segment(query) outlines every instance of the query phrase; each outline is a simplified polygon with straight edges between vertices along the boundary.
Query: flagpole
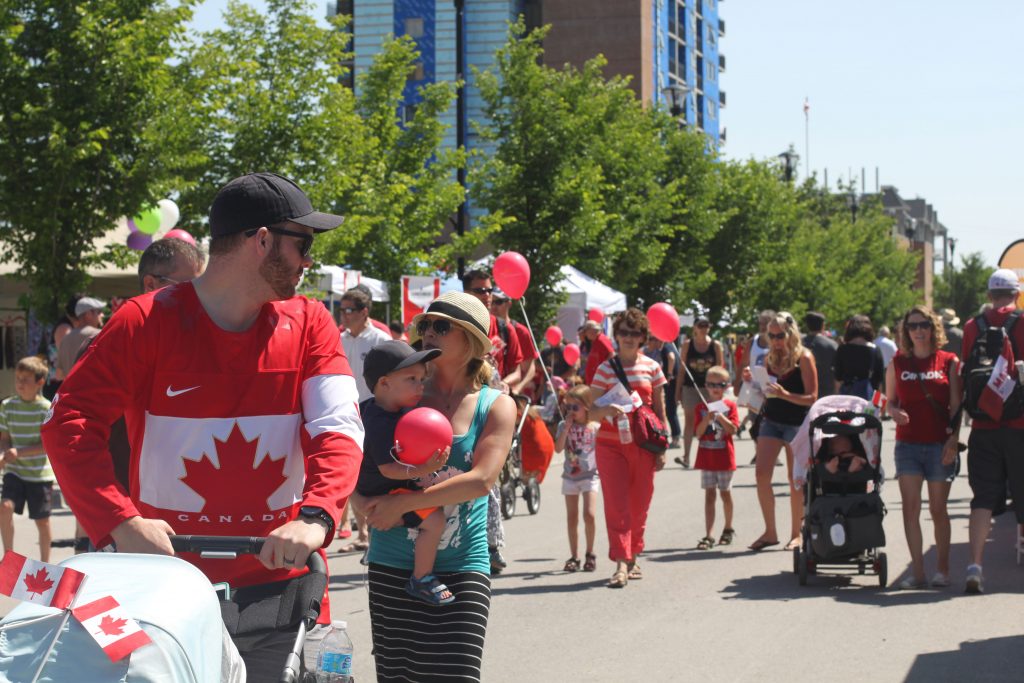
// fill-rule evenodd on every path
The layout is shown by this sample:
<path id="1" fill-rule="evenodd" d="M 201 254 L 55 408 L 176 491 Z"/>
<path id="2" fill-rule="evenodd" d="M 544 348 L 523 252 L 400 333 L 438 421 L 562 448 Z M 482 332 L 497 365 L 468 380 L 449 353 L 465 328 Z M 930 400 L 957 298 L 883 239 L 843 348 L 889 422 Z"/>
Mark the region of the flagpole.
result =
<path id="1" fill-rule="evenodd" d="M 555 402 L 555 406 L 561 420 L 564 421 L 565 417 L 563 413 L 560 405 L 557 399 L 557 392 L 552 381 L 551 376 L 542 360 L 540 364 L 544 372 L 547 383 L 556 398 Z M 531 342 L 539 358 L 540 358 L 540 350 L 537 345 L 535 336 L 523 303 L 523 299 L 519 298 L 519 303 L 522 314 L 526 325 L 530 333 Z M 554 359 L 552 356 L 552 369 L 554 366 Z"/>
<path id="2" fill-rule="evenodd" d="M 59 639 L 64 628 L 67 624 L 72 614 L 72 610 L 78 600 L 86 583 L 88 576 L 84 575 L 74 596 L 65 610 L 60 624 L 57 629 L 55 634 L 49 645 L 31 682 L 32 683 L 37 683 Z"/>

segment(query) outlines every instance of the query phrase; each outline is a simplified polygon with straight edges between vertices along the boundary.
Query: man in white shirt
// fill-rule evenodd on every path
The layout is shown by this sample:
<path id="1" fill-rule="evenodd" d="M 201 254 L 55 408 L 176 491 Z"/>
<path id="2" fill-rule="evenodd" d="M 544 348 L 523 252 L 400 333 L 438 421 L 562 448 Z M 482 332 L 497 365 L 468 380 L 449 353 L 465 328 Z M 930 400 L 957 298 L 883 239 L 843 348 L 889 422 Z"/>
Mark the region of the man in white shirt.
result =
<path id="1" fill-rule="evenodd" d="M 889 327 L 883 325 L 879 330 L 879 334 L 874 343 L 878 346 L 881 352 L 884 366 L 887 367 L 899 349 L 896 344 L 891 338 L 891 333 Z"/>
<path id="2" fill-rule="evenodd" d="M 371 299 L 360 289 L 348 289 L 341 299 L 341 317 L 345 329 L 341 334 L 341 341 L 357 384 L 358 395 L 360 403 L 373 395 L 362 376 L 364 359 L 368 352 L 380 343 L 392 339 L 389 334 L 368 323 Z"/>

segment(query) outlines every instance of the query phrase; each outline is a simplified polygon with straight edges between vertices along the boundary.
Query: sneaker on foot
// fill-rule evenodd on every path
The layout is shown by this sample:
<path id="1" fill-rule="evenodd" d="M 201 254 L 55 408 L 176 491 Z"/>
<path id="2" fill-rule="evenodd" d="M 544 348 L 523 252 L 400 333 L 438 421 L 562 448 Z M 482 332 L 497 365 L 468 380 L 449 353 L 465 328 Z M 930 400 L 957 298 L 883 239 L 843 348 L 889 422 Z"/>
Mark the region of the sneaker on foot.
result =
<path id="1" fill-rule="evenodd" d="M 950 586 L 951 584 L 949 577 L 945 574 L 941 572 L 937 572 L 932 578 L 930 583 L 932 587 L 939 588 L 945 588 Z"/>
<path id="2" fill-rule="evenodd" d="M 977 565 L 970 565 L 967 569 L 966 583 L 965 592 L 971 594 L 981 594 L 984 592 L 983 585 L 983 576 L 981 566 Z"/>
<path id="3" fill-rule="evenodd" d="M 928 583 L 924 578 L 920 579 L 910 576 L 897 583 L 897 588 L 900 590 L 918 590 L 928 588 Z"/>

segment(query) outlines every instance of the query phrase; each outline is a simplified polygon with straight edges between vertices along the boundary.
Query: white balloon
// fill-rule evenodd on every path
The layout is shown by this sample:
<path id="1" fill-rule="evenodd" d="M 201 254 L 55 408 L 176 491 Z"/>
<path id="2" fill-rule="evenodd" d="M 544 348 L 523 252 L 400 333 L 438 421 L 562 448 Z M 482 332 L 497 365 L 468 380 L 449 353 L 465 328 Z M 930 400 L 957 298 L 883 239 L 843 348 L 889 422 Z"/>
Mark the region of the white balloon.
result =
<path id="1" fill-rule="evenodd" d="M 180 215 L 178 207 L 172 200 L 167 199 L 163 199 L 156 202 L 160 211 L 161 217 L 159 228 L 160 231 L 166 231 L 175 227 L 179 219 Z"/>

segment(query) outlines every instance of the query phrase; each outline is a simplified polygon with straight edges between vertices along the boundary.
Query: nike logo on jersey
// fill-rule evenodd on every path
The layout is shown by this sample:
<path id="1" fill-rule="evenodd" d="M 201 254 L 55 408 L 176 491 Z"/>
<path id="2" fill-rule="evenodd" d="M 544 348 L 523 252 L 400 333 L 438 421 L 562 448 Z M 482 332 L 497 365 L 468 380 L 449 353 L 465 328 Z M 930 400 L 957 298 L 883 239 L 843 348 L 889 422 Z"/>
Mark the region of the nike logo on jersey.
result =
<path id="1" fill-rule="evenodd" d="M 198 385 L 191 387 L 178 390 L 174 390 L 170 384 L 166 390 L 166 395 L 169 397 L 175 397 L 193 390 L 198 389 L 200 385 Z"/>

